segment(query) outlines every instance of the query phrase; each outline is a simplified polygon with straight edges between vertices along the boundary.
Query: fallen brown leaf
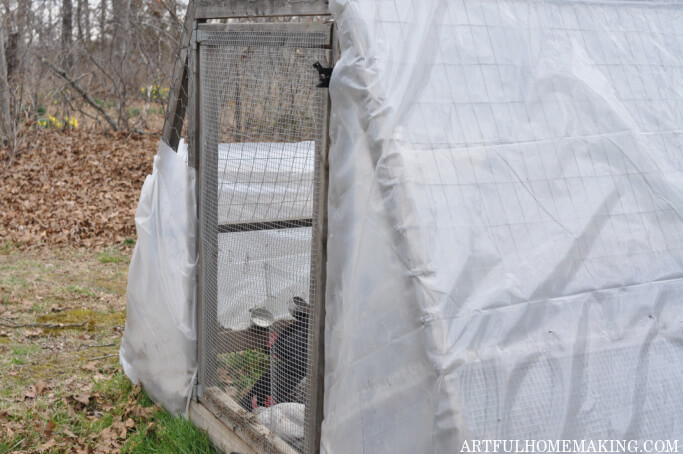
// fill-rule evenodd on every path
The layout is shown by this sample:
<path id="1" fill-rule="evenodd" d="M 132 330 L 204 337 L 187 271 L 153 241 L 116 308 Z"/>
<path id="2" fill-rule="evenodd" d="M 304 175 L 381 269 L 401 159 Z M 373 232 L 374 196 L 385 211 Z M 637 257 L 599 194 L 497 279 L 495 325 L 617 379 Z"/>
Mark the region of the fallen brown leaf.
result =
<path id="1" fill-rule="evenodd" d="M 84 405 L 85 406 L 87 406 L 90 402 L 91 395 L 87 393 L 85 393 L 75 396 L 74 395 L 74 400 Z"/>
<path id="2" fill-rule="evenodd" d="M 48 392 L 48 390 L 52 388 L 43 381 L 44 380 L 40 380 L 34 385 L 35 387 L 36 392 L 38 395 L 42 395 Z"/>
<path id="3" fill-rule="evenodd" d="M 0 181 L 0 238 L 21 243 L 22 247 L 39 244 L 64 244 L 90 247 L 115 244 L 135 235 L 134 213 L 145 176 L 151 172 L 153 156 L 158 138 L 152 135 L 128 137 L 125 133 L 107 135 L 77 131 L 36 130 L 35 136 L 23 142 L 12 165 Z"/>
<path id="4" fill-rule="evenodd" d="M 97 361 L 93 361 L 81 366 L 81 369 L 88 371 L 95 371 L 97 365 Z"/>
<path id="5" fill-rule="evenodd" d="M 51 420 L 46 423 L 45 428 L 43 432 L 46 437 L 51 437 L 54 430 L 56 426 L 54 422 L 54 421 Z"/>
<path id="6" fill-rule="evenodd" d="M 40 445 L 39 449 L 42 451 L 46 451 L 56 446 L 58 444 L 57 443 L 54 439 L 50 439 L 50 440 Z"/>
<path id="7" fill-rule="evenodd" d="M 39 337 L 43 334 L 43 330 L 41 329 L 30 329 L 25 331 L 24 330 L 23 336 L 26 338 L 35 338 Z"/>

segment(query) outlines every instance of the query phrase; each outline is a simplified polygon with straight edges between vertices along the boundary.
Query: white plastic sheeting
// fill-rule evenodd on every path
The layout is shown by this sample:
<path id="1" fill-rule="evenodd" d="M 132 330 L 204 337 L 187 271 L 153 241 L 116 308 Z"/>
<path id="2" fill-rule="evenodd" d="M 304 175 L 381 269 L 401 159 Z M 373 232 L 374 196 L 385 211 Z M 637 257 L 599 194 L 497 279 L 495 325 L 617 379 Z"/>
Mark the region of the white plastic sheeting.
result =
<path id="1" fill-rule="evenodd" d="M 274 230 L 235 232 L 219 235 L 218 240 L 219 247 L 224 251 L 230 251 L 231 261 L 218 261 L 218 320 L 222 327 L 235 330 L 242 330 L 251 327 L 251 308 L 265 308 L 273 315 L 274 320 L 293 319 L 288 309 L 293 297 L 298 296 L 307 300 L 310 274 L 311 227 Z"/>
<path id="2" fill-rule="evenodd" d="M 297 219 L 312 216 L 312 199 L 310 195 L 314 177 L 314 163 L 315 141 L 303 141 L 293 143 L 259 142 L 224 143 L 218 144 L 218 219 L 220 223 L 245 221 L 252 222 Z"/>
<path id="3" fill-rule="evenodd" d="M 235 330 L 247 329 L 251 324 L 250 309 L 265 308 L 274 316 L 275 320 L 292 319 L 287 307 L 295 295 L 308 300 L 310 271 L 311 227 L 233 232 L 218 235 L 218 248 L 229 255 L 229 261 L 218 260 L 218 319 L 221 326 Z M 292 143 L 261 142 L 247 143 L 227 143 L 218 145 L 218 222 L 223 223 L 285 221 L 312 218 L 312 189 L 314 177 L 315 141 L 305 141 Z"/>
<path id="4" fill-rule="evenodd" d="M 325 453 L 458 453 L 464 441 L 475 439 L 683 439 L 683 182 L 683 3 L 678 1 L 404 0 L 332 0 L 329 5 L 337 22 L 342 51 L 329 88 L 332 97 L 324 412 L 321 450 Z"/>
<path id="5" fill-rule="evenodd" d="M 195 300 L 197 263 L 196 240 L 197 223 L 195 189 L 195 171 L 186 164 L 186 145 L 181 143 L 178 154 L 161 141 L 154 160 L 153 171 L 145 180 L 135 218 L 138 238 L 130 265 L 127 292 L 127 313 L 125 330 L 121 346 L 120 359 L 126 374 L 134 383 L 141 381 L 149 396 L 173 414 L 186 413 L 197 365 L 196 306 Z"/>

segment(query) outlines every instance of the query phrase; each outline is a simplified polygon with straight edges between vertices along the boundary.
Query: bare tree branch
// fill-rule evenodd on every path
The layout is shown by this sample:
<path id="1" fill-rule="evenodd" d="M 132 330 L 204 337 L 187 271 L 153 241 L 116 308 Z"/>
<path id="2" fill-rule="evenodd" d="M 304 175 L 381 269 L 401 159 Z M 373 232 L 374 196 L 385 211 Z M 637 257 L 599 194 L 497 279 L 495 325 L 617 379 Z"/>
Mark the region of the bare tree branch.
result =
<path id="1" fill-rule="evenodd" d="M 183 23 L 183 21 L 179 19 L 179 18 L 173 8 L 169 5 L 163 0 L 156 0 L 156 2 L 162 6 L 169 14 L 176 23 L 178 26 L 182 27 Z"/>
<path id="2" fill-rule="evenodd" d="M 119 128 L 117 124 L 106 112 L 92 97 L 89 93 L 87 93 L 79 83 L 68 75 L 64 69 L 58 67 L 41 56 L 37 55 L 36 56 L 43 64 L 47 65 L 50 69 L 69 83 L 81 96 L 92 107 L 103 117 L 114 131 L 119 131 Z"/>

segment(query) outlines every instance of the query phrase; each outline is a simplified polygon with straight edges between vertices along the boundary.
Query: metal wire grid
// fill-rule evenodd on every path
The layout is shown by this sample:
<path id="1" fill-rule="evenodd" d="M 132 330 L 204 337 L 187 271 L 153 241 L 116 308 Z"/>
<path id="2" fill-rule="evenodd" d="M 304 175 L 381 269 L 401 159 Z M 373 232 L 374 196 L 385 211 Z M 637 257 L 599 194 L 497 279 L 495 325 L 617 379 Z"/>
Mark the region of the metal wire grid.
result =
<path id="1" fill-rule="evenodd" d="M 315 194 L 319 189 L 315 167 L 322 146 L 324 105 L 328 90 L 316 87 L 319 76 L 312 63 L 326 61 L 325 47 L 330 37 L 320 33 L 270 30 L 206 32 L 199 45 L 200 75 L 201 182 L 202 293 L 200 381 L 205 393 L 218 390 L 257 415 L 257 419 L 298 451 L 303 451 L 310 420 L 311 383 L 306 377 L 314 354 L 311 324 L 316 312 L 313 276 L 318 264 L 311 260 Z"/>
<path id="2" fill-rule="evenodd" d="M 424 149 L 405 167 L 417 170 L 412 177 L 417 181 L 438 177 L 421 188 L 442 208 L 433 222 L 448 229 L 464 243 L 476 243 L 504 262 L 464 266 L 464 283 L 485 269 L 515 273 L 541 242 L 576 236 L 575 248 L 566 252 L 572 265 L 561 271 L 576 278 L 563 290 L 552 285 L 562 279 L 555 275 L 536 290 L 535 298 L 553 297 L 564 291 L 569 293 L 663 278 L 661 261 L 679 262 L 683 249 L 683 236 L 678 225 L 679 213 L 655 197 L 649 186 L 653 178 L 669 179 L 673 171 L 657 163 L 677 163 L 683 140 L 681 130 L 683 62 L 674 58 L 683 42 L 679 3 L 623 6 L 586 2 L 460 1 L 454 3 L 442 14 L 431 76 L 400 128 L 404 141 Z M 396 1 L 394 7 L 379 8 L 378 33 L 396 37 L 413 27 L 407 2 Z M 546 46 L 537 50 L 540 62 L 547 51 L 562 56 L 555 67 L 538 66 L 535 70 L 548 75 L 546 83 L 527 84 L 526 68 L 532 66 L 526 43 L 530 36 Z M 562 85 L 556 75 L 579 70 L 568 67 L 564 55 L 581 55 L 594 75 L 585 84 Z M 618 116 L 593 94 L 590 82 L 611 86 L 613 99 L 625 110 Z M 388 51 L 398 68 L 409 68 L 417 64 L 405 53 Z M 649 266 L 611 273 L 632 256 L 647 262 Z M 459 285 L 454 300 L 465 298 L 470 286 Z M 433 216 L 416 206 L 416 220 Z M 467 238 L 472 226 L 477 226 L 478 238 Z M 652 228 L 665 236 L 641 235 Z M 494 272 L 487 277 L 493 282 L 502 277 Z M 534 293 L 533 287 L 519 293 Z M 510 303 L 520 302 L 512 294 Z"/>
<path id="3" fill-rule="evenodd" d="M 557 321 L 541 312 L 559 306 L 562 297 L 678 279 L 683 248 L 680 212 L 656 193 L 666 194 L 680 175 L 680 152 L 683 147 L 683 62 L 675 57 L 683 44 L 680 2 L 619 2 L 521 1 L 457 0 L 439 12 L 427 56 L 406 51 L 396 36 L 411 36 L 421 2 L 395 0 L 367 6 L 373 34 L 370 39 L 381 49 L 382 63 L 396 74 L 378 76 L 421 80 L 420 92 L 407 100 L 392 126 L 399 133 L 374 148 L 386 156 L 394 145 L 400 153 L 401 184 L 382 195 L 404 210 L 390 221 L 408 233 L 421 230 L 429 232 L 401 252 L 413 271 L 430 270 L 458 277 L 429 295 L 439 302 L 436 311 L 454 337 L 450 352 L 462 351 L 462 367 L 450 369 L 443 377 L 445 401 L 463 402 L 470 439 L 482 438 L 503 427 L 500 420 L 524 423 L 506 425 L 505 438 L 541 438 L 548 416 L 537 411 L 548 407 L 550 388 L 544 381 L 553 370 L 541 363 L 528 382 L 520 384 L 522 353 L 505 362 L 513 347 L 525 343 L 500 336 L 506 319 L 491 316 L 506 309 L 543 301 L 530 319 L 553 321 L 552 332 L 574 324 L 565 317 Z M 392 428 L 365 432 L 362 445 L 370 451 L 386 452 L 387 438 L 396 438 L 431 410 L 399 413 L 373 399 L 381 385 L 402 376 L 404 364 L 399 362 L 370 377 L 357 393 L 367 405 L 357 416 L 367 427 L 384 428 L 391 412 Z M 603 396 L 614 405 L 635 376 L 621 365 L 638 363 L 638 348 L 597 352 L 583 372 L 592 379 L 585 394 Z M 675 376 L 655 349 L 648 357 L 653 394 L 659 393 Z M 623 314 L 634 302 L 598 295 L 603 313 Z M 494 411 L 495 396 L 505 395 L 514 386 L 514 417 Z M 341 319 L 337 325 L 352 327 L 349 336 L 360 335 L 373 325 Z M 467 362 L 471 345 L 476 345 L 478 358 L 491 355 L 493 366 Z M 671 413 L 652 411 L 648 422 L 664 429 Z M 527 338 L 544 339 L 541 327 L 528 323 Z M 621 372 L 611 387 L 608 367 Z M 414 77 L 430 65 L 429 78 Z M 340 379 L 335 389 L 348 389 L 349 382 Z M 524 433 L 538 420 L 535 436 Z M 444 258 L 441 251 L 465 251 Z M 615 407 L 605 407 L 604 421 Z M 605 104 L 619 107 L 618 115 Z M 378 99 L 394 98 L 381 92 Z"/>

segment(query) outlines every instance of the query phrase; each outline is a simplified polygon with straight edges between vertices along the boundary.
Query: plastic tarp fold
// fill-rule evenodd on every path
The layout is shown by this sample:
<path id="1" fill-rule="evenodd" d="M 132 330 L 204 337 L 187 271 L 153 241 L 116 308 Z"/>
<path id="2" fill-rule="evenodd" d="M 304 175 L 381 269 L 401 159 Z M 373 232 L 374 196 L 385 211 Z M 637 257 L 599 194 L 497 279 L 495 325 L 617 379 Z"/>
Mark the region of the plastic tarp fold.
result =
<path id="1" fill-rule="evenodd" d="M 138 237 L 129 269 L 126 324 L 120 352 L 120 360 L 126 374 L 135 383 L 140 381 L 151 398 L 174 414 L 186 412 L 197 366 L 196 305 L 196 284 L 197 262 L 196 239 L 197 226 L 195 188 L 195 171 L 186 164 L 186 146 L 181 142 L 178 155 L 162 141 L 154 159 L 153 172 L 147 177 L 143 186 L 135 218 Z"/>
<path id="2" fill-rule="evenodd" d="M 683 439 L 683 191 L 683 3 L 677 1 L 405 0 L 332 0 L 329 5 L 337 24 L 342 51 L 329 87 L 332 99 L 325 355 L 325 397 L 321 447 L 323 453 L 458 453 L 464 441 L 476 439 Z"/>

